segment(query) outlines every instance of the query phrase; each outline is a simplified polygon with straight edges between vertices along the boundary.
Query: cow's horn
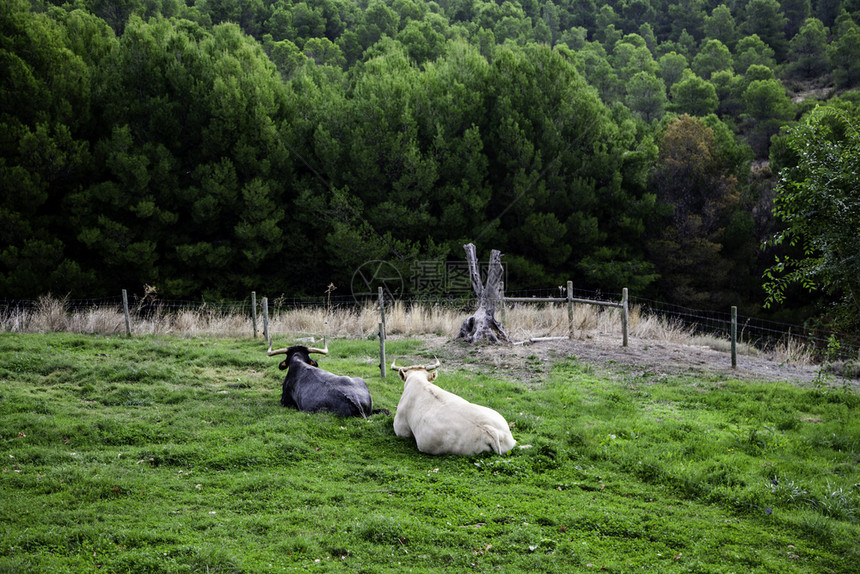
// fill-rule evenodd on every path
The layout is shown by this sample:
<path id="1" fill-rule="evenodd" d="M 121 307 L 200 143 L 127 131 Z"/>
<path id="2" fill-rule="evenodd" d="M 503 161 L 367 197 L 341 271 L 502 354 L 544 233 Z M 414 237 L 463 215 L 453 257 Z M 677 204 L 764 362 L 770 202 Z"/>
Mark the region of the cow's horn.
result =
<path id="1" fill-rule="evenodd" d="M 405 371 L 413 369 L 422 369 L 428 371 L 428 372 L 437 369 L 441 364 L 437 357 L 434 364 L 429 366 L 419 365 L 413 365 L 406 367 L 399 367 L 395 365 L 396 360 L 392 362 L 391 369 L 399 371 Z"/>
<path id="2" fill-rule="evenodd" d="M 312 347 L 308 347 L 308 353 L 317 353 L 325 355 L 328 355 L 327 342 L 324 336 L 324 348 L 322 349 Z"/>
<path id="3" fill-rule="evenodd" d="M 284 348 L 272 351 L 272 342 L 270 338 L 269 344 L 270 342 L 269 347 L 267 353 L 268 356 L 272 356 L 280 354 L 286 354 L 288 350 L 288 348 Z"/>

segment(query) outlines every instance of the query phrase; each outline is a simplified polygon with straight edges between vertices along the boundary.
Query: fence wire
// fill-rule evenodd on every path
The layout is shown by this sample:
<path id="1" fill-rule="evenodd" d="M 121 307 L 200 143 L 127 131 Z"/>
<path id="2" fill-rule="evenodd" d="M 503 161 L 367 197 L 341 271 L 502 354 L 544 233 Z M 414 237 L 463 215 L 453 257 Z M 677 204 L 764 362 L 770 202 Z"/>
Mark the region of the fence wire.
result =
<path id="1" fill-rule="evenodd" d="M 844 342 L 839 350 L 843 357 L 856 357 L 860 351 L 848 334 L 771 320 L 759 317 L 737 314 L 738 340 L 764 350 L 790 338 L 820 352 L 827 349 L 832 337 Z M 668 322 L 677 324 L 695 333 L 730 338 L 732 322 L 730 310 L 720 311 L 697 309 L 641 297 L 630 294 L 629 301 L 631 308 L 638 307 L 642 314 L 661 317 Z M 252 296 L 240 300 L 216 300 L 164 299 L 132 294 L 129 298 L 129 311 L 135 318 L 144 319 L 160 314 L 184 311 L 206 312 L 223 315 L 252 315 Z M 325 308 L 331 310 L 351 310 L 378 303 L 375 297 L 360 297 L 334 293 L 320 296 L 280 296 L 268 299 L 268 312 L 274 316 L 292 310 L 311 308 Z M 469 293 L 451 293 L 421 294 L 398 299 L 397 303 L 404 305 L 407 309 L 413 306 L 437 306 L 468 311 L 474 306 L 475 296 Z M 67 298 L 56 299 L 69 314 L 103 308 L 122 309 L 122 296 L 77 299 Z M 0 298 L 0 314 L 7 316 L 38 312 L 45 304 L 45 300 L 12 299 Z M 505 297 L 528 298 L 557 298 L 560 305 L 565 303 L 567 295 L 565 285 L 552 288 L 521 290 L 506 292 Z M 572 294 L 574 298 L 611 302 L 621 301 L 621 294 L 617 293 L 574 288 Z M 256 299 L 259 308 L 263 298 L 259 295 Z M 395 302 L 386 300 L 386 305 Z"/>

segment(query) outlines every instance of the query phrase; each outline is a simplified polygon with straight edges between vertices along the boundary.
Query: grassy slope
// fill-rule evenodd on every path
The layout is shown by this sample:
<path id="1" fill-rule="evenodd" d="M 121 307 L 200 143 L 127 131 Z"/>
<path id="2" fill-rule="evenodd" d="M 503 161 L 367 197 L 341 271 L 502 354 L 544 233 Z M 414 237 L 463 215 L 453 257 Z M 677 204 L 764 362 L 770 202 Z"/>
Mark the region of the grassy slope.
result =
<path id="1" fill-rule="evenodd" d="M 538 383 L 512 380 L 499 373 L 443 365 L 437 384 L 500 411 L 511 422 L 520 445 L 510 456 L 429 457 L 393 434 L 392 419 L 381 414 L 365 421 L 294 412 L 278 406 L 281 374 L 260 341 L 230 339 L 126 338 L 62 334 L 2 335 L 0 344 L 0 572 L 269 572 L 297 570 L 379 571 L 714 572 L 851 572 L 860 559 L 858 396 L 841 390 L 800 389 L 788 385 L 665 377 L 647 372 L 599 371 L 573 357 L 561 357 L 552 365 L 533 365 L 546 376 Z M 331 356 L 321 359 L 322 367 L 366 378 L 377 406 L 395 410 L 401 387 L 398 377 L 379 378 L 376 341 L 330 341 Z M 424 360 L 420 340 L 389 341 L 387 354 L 405 362 Z"/>

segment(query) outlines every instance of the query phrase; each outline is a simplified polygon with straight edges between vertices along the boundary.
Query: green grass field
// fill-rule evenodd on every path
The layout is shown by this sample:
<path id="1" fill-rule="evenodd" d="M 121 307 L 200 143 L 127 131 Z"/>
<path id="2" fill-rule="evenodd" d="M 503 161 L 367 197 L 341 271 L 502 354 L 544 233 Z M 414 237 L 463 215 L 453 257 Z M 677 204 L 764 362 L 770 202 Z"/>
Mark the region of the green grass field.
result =
<path id="1" fill-rule="evenodd" d="M 433 457 L 419 453 L 413 443 L 393 435 L 392 418 L 381 414 L 365 420 L 295 412 L 279 406 L 281 373 L 260 340 L 207 338 L 119 337 L 66 334 L 0 334 L 0 572 L 269 572 L 292 571 L 397 572 L 540 572 L 855 573 L 860 563 L 860 396 L 847 389 L 802 388 L 786 384 L 669 376 L 626 368 L 600 369 L 567 355 L 532 367 L 543 376 L 524 381 L 491 365 L 442 364 L 437 384 L 472 401 L 495 408 L 511 423 L 518 446 L 507 456 Z M 334 340 L 319 365 L 335 372 L 362 376 L 369 384 L 376 406 L 395 410 L 402 386 L 397 376 L 380 379 L 376 340 Z M 433 360 L 419 338 L 388 342 L 388 355 L 403 363 Z"/>

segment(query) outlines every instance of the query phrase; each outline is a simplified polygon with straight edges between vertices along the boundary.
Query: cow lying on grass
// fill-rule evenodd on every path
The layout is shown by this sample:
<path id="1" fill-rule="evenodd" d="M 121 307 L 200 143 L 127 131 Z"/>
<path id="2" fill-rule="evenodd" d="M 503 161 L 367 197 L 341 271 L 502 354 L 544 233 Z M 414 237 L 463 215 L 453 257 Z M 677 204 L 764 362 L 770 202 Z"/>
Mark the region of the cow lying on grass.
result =
<path id="1" fill-rule="evenodd" d="M 418 448 L 422 452 L 435 455 L 442 454 L 472 455 L 491 450 L 500 454 L 510 451 L 516 443 L 505 419 L 497 412 L 489 408 L 474 404 L 433 384 L 440 364 L 437 358 L 436 364 L 426 367 L 422 365 L 399 367 L 392 363 L 391 370 L 396 370 L 404 381 L 404 390 L 397 407 L 394 420 L 394 431 L 398 437 L 414 437 Z"/>
<path id="2" fill-rule="evenodd" d="M 360 416 L 364 418 L 380 412 L 391 413 L 384 409 L 373 410 L 371 396 L 367 385 L 362 378 L 336 375 L 319 368 L 317 362 L 310 358 L 311 353 L 328 354 L 327 343 L 323 349 L 297 345 L 272 351 L 271 342 L 267 354 L 271 356 L 286 354 L 286 358 L 278 365 L 280 370 L 289 369 L 282 385 L 281 405 L 308 412 L 329 411 L 341 416 Z"/>

